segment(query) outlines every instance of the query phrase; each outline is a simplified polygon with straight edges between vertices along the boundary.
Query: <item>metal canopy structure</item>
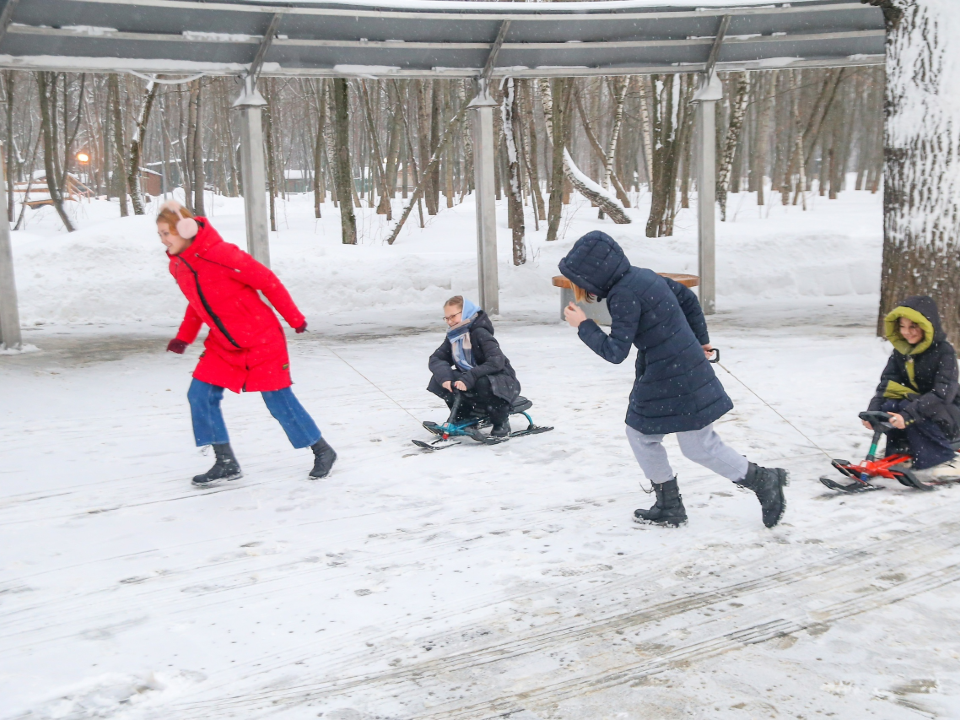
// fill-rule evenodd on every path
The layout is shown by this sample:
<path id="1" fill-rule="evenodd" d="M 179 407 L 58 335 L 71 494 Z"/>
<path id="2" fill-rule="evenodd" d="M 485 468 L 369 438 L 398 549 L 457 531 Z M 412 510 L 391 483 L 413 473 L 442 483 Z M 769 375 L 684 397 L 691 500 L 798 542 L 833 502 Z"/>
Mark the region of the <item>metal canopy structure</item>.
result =
<path id="1" fill-rule="evenodd" d="M 722 17 L 730 16 L 729 30 L 716 63 L 719 71 L 783 66 L 832 66 L 883 62 L 884 30 L 880 11 L 854 0 L 806 0 L 750 7 L 752 0 L 730 8 L 705 0 L 697 7 L 685 1 L 655 4 L 649 2 L 517 3 L 469 2 L 307 3 L 274 4 L 242 1 L 196 2 L 180 0 L 6 0 L 13 7 L 0 46 L 5 65 L 29 69 L 135 70 L 145 72 L 239 74 L 253 59 L 273 19 L 278 18 L 262 72 L 266 75 L 327 76 L 476 77 L 485 65 L 502 23 L 509 22 L 494 74 L 522 77 L 698 72 L 704 71 Z"/>
<path id="2" fill-rule="evenodd" d="M 473 102 L 478 223 L 478 271 L 481 305 L 493 314 L 498 313 L 495 210 L 493 202 L 493 113 L 495 106 L 486 93 L 486 83 L 495 77 L 557 77 L 700 72 L 698 136 L 713 139 L 713 105 L 721 98 L 717 71 L 883 64 L 885 35 L 882 10 L 853 0 L 795 0 L 791 2 L 703 0 L 525 3 L 422 0 L 269 3 L 255 0 L 0 0 L 0 67 L 14 69 L 182 75 L 235 75 L 245 79 L 236 106 L 241 112 L 244 188 L 265 188 L 260 110 L 265 103 L 255 88 L 258 77 L 478 78 L 480 91 Z M 705 311 L 713 312 L 714 143 L 700 142 L 700 256 L 701 298 Z M 269 262 L 266 207 L 260 192 L 245 197 L 248 248 L 260 261 Z M 11 282 L 0 286 L 0 309 L 16 301 Z M 10 231 L 0 222 L 0 272 L 4 265 L 2 236 Z M 0 340 L 9 346 L 12 329 L 0 327 Z"/>

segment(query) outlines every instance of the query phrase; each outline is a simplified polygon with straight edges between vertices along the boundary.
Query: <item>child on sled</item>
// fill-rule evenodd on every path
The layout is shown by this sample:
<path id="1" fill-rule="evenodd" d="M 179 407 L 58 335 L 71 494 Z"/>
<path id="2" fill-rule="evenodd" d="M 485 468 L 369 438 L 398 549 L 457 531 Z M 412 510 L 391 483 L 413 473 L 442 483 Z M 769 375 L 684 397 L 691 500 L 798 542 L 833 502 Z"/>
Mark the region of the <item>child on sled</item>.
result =
<path id="1" fill-rule="evenodd" d="M 960 438 L 960 389 L 956 351 L 946 339 L 935 300 L 927 296 L 910 296 L 885 317 L 885 335 L 894 348 L 868 410 L 890 412 L 890 423 L 896 429 L 888 434 L 886 455 L 905 453 L 913 457 L 912 468 L 921 480 L 960 479 L 960 460 L 950 443 Z"/>
<path id="2" fill-rule="evenodd" d="M 432 376 L 427 389 L 442 399 L 452 408 L 456 390 L 463 394 L 458 413 L 460 419 L 472 416 L 487 416 L 492 424 L 491 437 L 505 437 L 510 434 L 509 413 L 514 400 L 519 396 L 520 388 L 515 372 L 494 335 L 494 328 L 488 315 L 472 302 L 458 295 L 451 298 L 444 304 L 444 319 L 449 329 L 443 342 L 429 358 L 429 366 Z"/>

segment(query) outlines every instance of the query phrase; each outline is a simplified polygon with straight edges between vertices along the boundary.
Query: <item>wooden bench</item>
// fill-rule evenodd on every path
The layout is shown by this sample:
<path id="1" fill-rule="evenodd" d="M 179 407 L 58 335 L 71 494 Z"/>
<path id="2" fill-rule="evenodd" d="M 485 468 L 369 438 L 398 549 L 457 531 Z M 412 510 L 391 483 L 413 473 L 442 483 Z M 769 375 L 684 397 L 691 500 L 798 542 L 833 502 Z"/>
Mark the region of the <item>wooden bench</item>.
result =
<path id="1" fill-rule="evenodd" d="M 602 325 L 611 325 L 611 318 L 605 300 L 591 303 L 577 303 L 584 311 L 588 318 Z M 552 284 L 561 289 L 560 318 L 565 320 L 563 310 L 570 302 L 574 302 L 574 296 L 571 282 L 565 277 L 561 275 L 552 277 Z M 699 286 L 699 277 L 695 275 L 672 273 L 658 273 L 662 276 L 673 280 L 689 288 Z"/>

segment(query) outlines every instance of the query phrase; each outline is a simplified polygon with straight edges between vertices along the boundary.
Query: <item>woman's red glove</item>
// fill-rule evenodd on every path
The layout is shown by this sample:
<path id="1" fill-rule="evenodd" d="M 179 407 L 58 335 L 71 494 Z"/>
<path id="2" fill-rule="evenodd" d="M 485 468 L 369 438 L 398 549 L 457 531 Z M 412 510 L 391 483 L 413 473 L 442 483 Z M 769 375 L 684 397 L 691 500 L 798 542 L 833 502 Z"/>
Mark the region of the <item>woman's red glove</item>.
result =
<path id="1" fill-rule="evenodd" d="M 304 333 L 307 329 L 307 323 L 305 320 L 302 325 L 294 329 L 297 334 Z"/>
<path id="2" fill-rule="evenodd" d="M 177 339 L 173 339 L 168 343 L 167 350 L 168 352 L 172 352 L 178 354 L 183 354 L 188 346 L 187 342 Z"/>

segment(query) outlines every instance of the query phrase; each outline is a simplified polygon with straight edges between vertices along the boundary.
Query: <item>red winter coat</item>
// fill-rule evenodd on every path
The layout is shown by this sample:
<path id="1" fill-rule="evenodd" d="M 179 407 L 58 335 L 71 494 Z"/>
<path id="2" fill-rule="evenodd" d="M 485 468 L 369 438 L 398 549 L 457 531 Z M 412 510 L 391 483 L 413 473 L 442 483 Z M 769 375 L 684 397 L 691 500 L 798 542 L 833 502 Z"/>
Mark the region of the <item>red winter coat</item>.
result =
<path id="1" fill-rule="evenodd" d="M 195 340 L 203 323 L 210 328 L 199 363 L 193 374 L 195 379 L 235 391 L 275 391 L 291 386 L 291 381 L 285 335 L 275 314 L 256 291 L 261 292 L 292 327 L 300 327 L 306 322 L 288 292 L 273 272 L 238 247 L 223 240 L 205 217 L 197 217 L 199 232 L 191 245 L 179 254 L 170 257 L 169 268 L 189 304 L 176 338 L 189 344 Z"/>

